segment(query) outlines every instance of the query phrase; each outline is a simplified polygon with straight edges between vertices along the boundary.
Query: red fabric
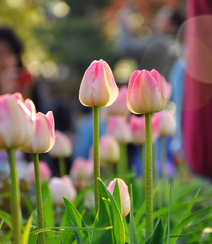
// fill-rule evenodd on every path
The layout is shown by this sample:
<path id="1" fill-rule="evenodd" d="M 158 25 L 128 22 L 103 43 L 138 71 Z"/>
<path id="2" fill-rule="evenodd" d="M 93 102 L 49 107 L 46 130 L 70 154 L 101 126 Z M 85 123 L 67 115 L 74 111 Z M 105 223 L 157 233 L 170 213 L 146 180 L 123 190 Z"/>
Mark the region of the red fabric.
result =
<path id="1" fill-rule="evenodd" d="M 186 28 L 186 65 L 185 86 L 183 114 L 183 138 L 185 151 L 188 163 L 195 172 L 207 176 L 212 177 L 212 0 L 187 0 L 187 8 L 188 18 Z"/>
<path id="2" fill-rule="evenodd" d="M 32 77 L 30 73 L 24 68 L 22 68 L 19 73 L 17 81 L 19 85 L 24 85 L 28 84 L 32 82 Z"/>

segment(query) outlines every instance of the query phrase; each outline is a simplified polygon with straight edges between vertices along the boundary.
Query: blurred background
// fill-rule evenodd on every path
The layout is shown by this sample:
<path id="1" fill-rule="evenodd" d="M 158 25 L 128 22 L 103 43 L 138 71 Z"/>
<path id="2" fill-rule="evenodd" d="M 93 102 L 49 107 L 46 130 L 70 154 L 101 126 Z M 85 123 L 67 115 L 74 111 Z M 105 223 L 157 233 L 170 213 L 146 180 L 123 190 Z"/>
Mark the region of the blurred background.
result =
<path id="1" fill-rule="evenodd" d="M 157 20 L 155 20 L 158 11 L 163 7 L 178 9 L 183 14 L 185 14 L 185 0 L 133 0 L 129 1 L 119 0 L 87 0 L 89 1 L 80 0 L 76 1 L 72 0 L 62 1 L 42 0 L 0 0 L 0 27 L 10 27 L 20 39 L 23 44 L 23 52 L 21 55 L 22 62 L 32 76 L 40 96 L 44 98 L 46 107 L 39 110 L 46 110 L 52 107 L 56 107 L 57 101 L 69 111 L 71 117 L 69 122 L 73 124 L 66 128 L 72 130 L 76 121 L 72 119 L 77 117 L 82 108 L 78 100 L 78 93 L 80 82 L 85 71 L 93 60 L 103 59 L 111 66 L 118 84 L 127 82 L 131 73 L 138 68 L 145 68 L 145 56 L 142 67 L 142 56 L 139 52 L 140 48 L 154 33 L 154 28 L 158 28 L 156 24 L 162 23 L 166 17 L 166 12 L 161 13 Z M 136 50 L 130 50 L 131 45 Z"/>

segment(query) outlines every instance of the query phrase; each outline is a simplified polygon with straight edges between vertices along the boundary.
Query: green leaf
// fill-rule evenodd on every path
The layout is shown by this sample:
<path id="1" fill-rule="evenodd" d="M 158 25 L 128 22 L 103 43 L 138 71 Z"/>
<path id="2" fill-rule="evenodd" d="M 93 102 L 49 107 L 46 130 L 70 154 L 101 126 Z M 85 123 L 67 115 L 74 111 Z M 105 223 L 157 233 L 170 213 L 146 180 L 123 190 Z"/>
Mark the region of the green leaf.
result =
<path id="1" fill-rule="evenodd" d="M 193 206 L 198 195 L 200 191 L 200 189 L 198 189 L 198 190 L 192 199 L 186 210 L 180 220 L 180 222 L 187 217 L 191 210 L 191 209 Z"/>
<path id="2" fill-rule="evenodd" d="M 109 199 L 110 205 L 110 210 L 112 221 L 113 228 L 114 238 L 116 244 L 124 244 L 125 242 L 125 233 L 124 226 L 123 222 L 122 215 L 113 197 L 107 189 L 105 185 L 101 179 L 98 179 L 99 187 L 99 193 L 101 198 L 104 199 Z"/>
<path id="3" fill-rule="evenodd" d="M 130 200 L 131 198 L 130 205 L 130 244 L 139 244 L 135 228 L 135 226 L 133 212 L 133 200 L 132 187 L 132 183 L 130 186 Z"/>
<path id="4" fill-rule="evenodd" d="M 164 244 L 163 240 L 164 230 L 162 222 L 162 221 L 161 217 L 157 224 L 152 234 L 145 243 L 146 244 Z"/>
<path id="5" fill-rule="evenodd" d="M 94 227 L 94 228 L 105 227 L 112 226 L 112 218 L 110 208 L 110 203 L 109 199 L 103 198 L 100 197 L 99 204 L 99 210 L 95 220 Z M 111 243 L 111 244 L 115 243 L 114 240 L 113 230 L 111 229 L 106 230 L 108 231 L 101 232 L 94 230 L 92 235 L 91 242 L 92 243 L 100 243 L 104 244 L 105 243 Z"/>
<path id="6" fill-rule="evenodd" d="M 45 202 L 43 209 L 44 215 L 45 227 L 53 227 L 55 226 L 54 217 L 54 213 L 52 204 L 49 190 L 48 183 L 45 181 L 42 186 L 42 189 L 43 199 Z"/>
<path id="7" fill-rule="evenodd" d="M 122 209 L 121 202 L 120 192 L 118 183 L 118 179 L 116 179 L 116 181 L 113 193 L 113 197 L 118 207 L 120 212 L 122 213 Z"/>
<path id="8" fill-rule="evenodd" d="M 170 244 L 170 224 L 171 220 L 170 222 L 171 212 L 171 185 L 169 185 L 169 204 L 168 219 L 168 231 L 167 240 L 167 244 Z"/>
<path id="9" fill-rule="evenodd" d="M 73 230 L 60 229 L 59 233 L 56 243 L 59 244 L 60 244 L 62 240 L 64 244 L 65 243 L 72 243 L 71 239 L 72 241 L 74 238 L 74 234 Z M 72 223 L 68 216 L 66 211 L 64 211 L 60 224 L 60 226 L 64 226 L 68 227 L 72 226 Z"/>
<path id="10" fill-rule="evenodd" d="M 28 243 L 31 244 L 36 244 L 37 242 L 37 233 L 35 233 L 35 234 L 31 232 L 29 236 L 29 238 Z M 32 227 L 33 231 L 36 231 L 38 229 L 36 228 L 38 227 L 34 226 Z"/>
<path id="11" fill-rule="evenodd" d="M 64 201 L 66 209 L 68 216 L 72 222 L 74 227 L 86 227 L 84 221 L 79 213 L 75 207 L 69 200 L 64 197 Z M 76 230 L 77 234 L 78 235 L 80 240 L 83 244 L 87 243 L 91 243 L 90 240 L 89 234 L 87 230 Z"/>
<path id="12" fill-rule="evenodd" d="M 208 208 L 203 209 L 196 212 L 188 217 L 184 219 L 177 225 L 173 231 L 172 230 L 171 236 L 179 235 L 181 232 L 184 226 L 188 223 L 189 223 L 196 217 L 200 214 L 203 213 L 208 210 L 212 210 L 212 207 L 208 207 Z M 175 237 L 171 239 L 171 244 L 175 244 L 178 238 L 179 237 Z"/>
<path id="13" fill-rule="evenodd" d="M 33 219 L 33 215 L 32 217 L 31 215 L 28 221 L 26 226 L 25 227 L 24 232 L 22 238 L 22 244 L 28 244 L 29 237 L 32 223 Z"/>
<path id="14" fill-rule="evenodd" d="M 3 221 L 4 219 L 4 221 L 11 230 L 13 229 L 12 224 L 12 219 L 10 215 L 6 212 L 2 210 L 0 210 L 0 217 Z"/>
<path id="15" fill-rule="evenodd" d="M 201 239 L 199 244 L 205 243 L 204 242 L 208 236 L 212 233 L 212 228 L 206 227 L 208 228 L 204 228 L 203 233 L 202 231 Z"/>

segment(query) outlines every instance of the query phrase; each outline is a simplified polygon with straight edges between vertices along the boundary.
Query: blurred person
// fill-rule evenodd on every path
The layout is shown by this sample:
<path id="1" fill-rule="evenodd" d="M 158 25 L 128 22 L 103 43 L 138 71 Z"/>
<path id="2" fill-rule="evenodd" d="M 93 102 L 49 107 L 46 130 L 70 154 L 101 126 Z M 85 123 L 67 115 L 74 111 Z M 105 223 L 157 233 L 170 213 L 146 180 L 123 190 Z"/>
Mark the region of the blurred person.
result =
<path id="1" fill-rule="evenodd" d="M 32 98 L 32 94 L 33 80 L 31 75 L 22 64 L 21 57 L 23 49 L 22 43 L 19 39 L 11 29 L 6 27 L 0 27 L 0 94 L 20 92 L 23 95 L 24 99 L 28 98 Z"/>
<path id="2" fill-rule="evenodd" d="M 212 0 L 187 0 L 187 12 L 188 16 L 186 28 L 186 62 L 185 85 L 182 125 L 183 127 L 183 139 L 187 162 L 193 171 L 204 176 L 212 177 L 212 152 L 211 148 L 212 136 L 212 71 L 211 67 L 212 61 Z"/>
<path id="3" fill-rule="evenodd" d="M 145 69 L 149 70 L 153 69 L 153 68 L 157 70 L 167 79 L 169 73 L 173 65 L 177 58 L 178 52 L 178 48 L 176 45 L 175 40 L 178 30 L 184 21 L 185 19 L 183 13 L 179 10 L 170 6 L 164 6 L 159 9 L 155 15 L 152 24 L 152 29 L 153 33 L 148 36 L 139 37 L 131 26 L 129 22 L 130 16 L 136 13 L 135 7 L 130 1 L 117 13 L 117 20 L 118 24 L 117 33 L 116 39 L 114 45 L 114 49 L 117 55 L 121 57 L 131 57 L 135 59 L 137 63 L 139 69 Z"/>

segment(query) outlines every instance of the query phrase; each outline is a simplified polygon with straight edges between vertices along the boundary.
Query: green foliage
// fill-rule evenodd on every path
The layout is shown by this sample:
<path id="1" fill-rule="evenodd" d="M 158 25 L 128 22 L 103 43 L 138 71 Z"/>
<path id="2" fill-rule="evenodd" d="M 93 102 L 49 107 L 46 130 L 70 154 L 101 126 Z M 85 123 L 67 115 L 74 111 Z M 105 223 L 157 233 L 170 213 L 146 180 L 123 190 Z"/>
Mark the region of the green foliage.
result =
<path id="1" fill-rule="evenodd" d="M 160 244 L 164 244 L 163 239 L 164 230 L 162 222 L 162 218 L 161 220 L 160 218 L 152 234 L 145 243 L 146 244 L 156 244 L 154 243 Z"/>

